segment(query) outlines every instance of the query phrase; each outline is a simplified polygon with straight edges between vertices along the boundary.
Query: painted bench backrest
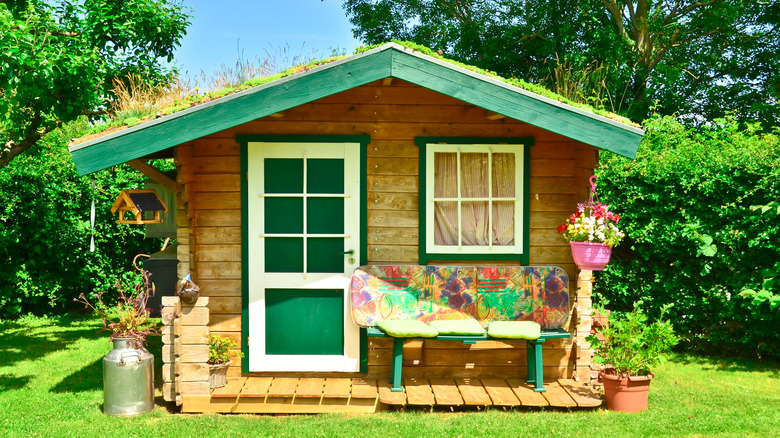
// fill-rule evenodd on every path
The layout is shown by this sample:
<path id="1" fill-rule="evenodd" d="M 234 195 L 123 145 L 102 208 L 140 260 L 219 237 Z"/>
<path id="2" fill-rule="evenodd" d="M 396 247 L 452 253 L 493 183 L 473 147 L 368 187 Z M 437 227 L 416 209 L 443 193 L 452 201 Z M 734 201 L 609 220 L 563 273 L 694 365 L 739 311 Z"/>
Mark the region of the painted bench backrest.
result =
<path id="1" fill-rule="evenodd" d="M 491 267 L 395 265 L 369 265 L 354 270 L 350 286 L 353 321 L 360 327 L 374 326 L 377 320 L 417 319 L 427 323 L 434 320 L 475 318 L 485 326 L 494 320 L 536 321 L 545 329 L 562 328 L 569 319 L 568 275 L 562 268 L 554 266 L 525 266 Z"/>

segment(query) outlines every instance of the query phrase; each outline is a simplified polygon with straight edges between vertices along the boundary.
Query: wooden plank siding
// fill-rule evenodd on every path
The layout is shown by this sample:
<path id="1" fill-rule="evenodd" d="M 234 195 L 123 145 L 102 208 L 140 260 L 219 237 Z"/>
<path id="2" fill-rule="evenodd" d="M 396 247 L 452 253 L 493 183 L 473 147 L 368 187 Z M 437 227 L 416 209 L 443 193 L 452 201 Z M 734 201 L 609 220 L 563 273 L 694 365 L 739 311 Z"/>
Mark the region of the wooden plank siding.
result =
<path id="1" fill-rule="evenodd" d="M 530 265 L 559 265 L 569 273 L 572 302 L 576 291 L 577 270 L 573 263 L 568 243 L 554 229 L 588 196 L 588 179 L 597 163 L 598 154 L 595 148 L 509 118 L 490 119 L 491 112 L 426 89 L 395 79 L 388 86 L 378 81 L 284 111 L 280 117 L 266 117 L 178 146 L 177 163 L 182 190 L 180 200 L 188 222 L 178 232 L 186 253 L 180 250 L 179 257 L 201 288 L 201 295 L 211 297 L 209 326 L 212 332 L 241 340 L 241 226 L 239 145 L 235 141 L 236 134 L 275 135 L 368 135 L 372 138 L 367 151 L 368 253 L 368 263 L 418 263 L 418 196 L 419 180 L 418 149 L 414 144 L 414 137 L 533 137 L 535 142 L 530 151 Z M 463 344 L 425 341 L 420 364 L 404 367 L 404 378 L 436 378 L 455 379 L 490 377 L 510 379 L 525 376 L 525 342 Z M 544 344 L 545 379 L 573 378 L 575 357 L 571 340 L 554 340 Z M 386 377 L 390 371 L 391 345 L 387 340 L 376 339 L 370 341 L 368 378 Z M 228 375 L 241 376 L 240 361 L 235 361 Z M 480 262 L 489 266 L 497 262 Z"/>

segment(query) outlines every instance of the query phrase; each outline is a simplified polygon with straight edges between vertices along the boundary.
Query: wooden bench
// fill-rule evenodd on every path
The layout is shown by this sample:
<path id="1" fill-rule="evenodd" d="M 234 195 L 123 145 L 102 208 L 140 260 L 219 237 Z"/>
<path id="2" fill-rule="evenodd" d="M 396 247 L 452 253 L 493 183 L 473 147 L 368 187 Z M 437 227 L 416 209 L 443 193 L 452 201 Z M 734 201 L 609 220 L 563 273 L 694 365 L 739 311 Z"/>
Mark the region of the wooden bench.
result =
<path id="1" fill-rule="evenodd" d="M 470 344 L 487 340 L 509 340 L 505 337 L 491 336 L 486 329 L 495 321 L 530 321 L 540 324 L 540 336 L 535 339 L 527 339 L 527 382 L 533 385 L 536 392 L 544 392 L 542 344 L 548 339 L 565 338 L 572 336 L 563 328 L 569 317 L 568 275 L 562 268 L 554 266 L 518 266 L 496 267 L 393 265 L 369 265 L 354 270 L 350 286 L 353 322 L 366 329 L 369 337 L 390 337 L 394 339 L 391 377 L 392 391 L 402 391 L 401 383 L 404 341 L 412 339 L 449 340 Z M 392 336 L 377 327 L 378 321 L 415 320 L 427 323 L 444 320 L 470 320 L 478 320 L 484 331 L 480 334 L 444 334 L 420 336 Z"/>

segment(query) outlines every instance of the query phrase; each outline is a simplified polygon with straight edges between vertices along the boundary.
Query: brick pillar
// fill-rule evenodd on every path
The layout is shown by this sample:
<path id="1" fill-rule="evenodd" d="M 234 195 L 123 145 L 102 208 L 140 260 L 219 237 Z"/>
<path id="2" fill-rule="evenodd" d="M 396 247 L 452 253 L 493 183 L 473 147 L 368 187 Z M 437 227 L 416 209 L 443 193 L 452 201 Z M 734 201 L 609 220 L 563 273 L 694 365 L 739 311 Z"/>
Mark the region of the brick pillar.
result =
<path id="1" fill-rule="evenodd" d="M 585 338 L 590 334 L 591 327 L 593 278 L 592 271 L 588 270 L 581 270 L 578 277 L 574 311 L 576 324 L 576 337 L 574 341 L 574 345 L 576 350 L 576 362 L 574 380 L 582 382 L 591 382 L 592 379 L 593 351 Z"/>
<path id="2" fill-rule="evenodd" d="M 181 369 L 181 363 L 179 359 L 181 348 L 181 331 L 180 307 L 179 298 L 175 296 L 162 296 L 162 309 L 161 313 L 163 326 L 161 333 L 163 342 L 162 355 L 163 396 L 165 401 L 176 401 L 177 405 L 181 405 L 181 399 L 180 386 L 176 382 L 180 383 Z"/>

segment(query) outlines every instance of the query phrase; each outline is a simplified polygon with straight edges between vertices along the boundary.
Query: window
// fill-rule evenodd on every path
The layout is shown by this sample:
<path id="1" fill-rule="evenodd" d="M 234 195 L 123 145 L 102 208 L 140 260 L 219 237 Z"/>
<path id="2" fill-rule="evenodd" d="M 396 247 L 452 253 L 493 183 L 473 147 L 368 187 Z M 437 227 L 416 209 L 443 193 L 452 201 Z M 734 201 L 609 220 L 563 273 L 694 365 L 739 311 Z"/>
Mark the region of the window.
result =
<path id="1" fill-rule="evenodd" d="M 429 140 L 422 144 L 419 138 L 417 143 L 421 148 L 421 202 L 420 221 L 421 227 L 420 252 L 421 264 L 430 259 L 439 260 L 519 260 L 527 265 L 527 211 L 528 203 L 527 158 L 528 140 L 511 139 L 513 144 L 488 143 L 467 139 L 444 142 L 440 138 L 435 144 Z"/>

